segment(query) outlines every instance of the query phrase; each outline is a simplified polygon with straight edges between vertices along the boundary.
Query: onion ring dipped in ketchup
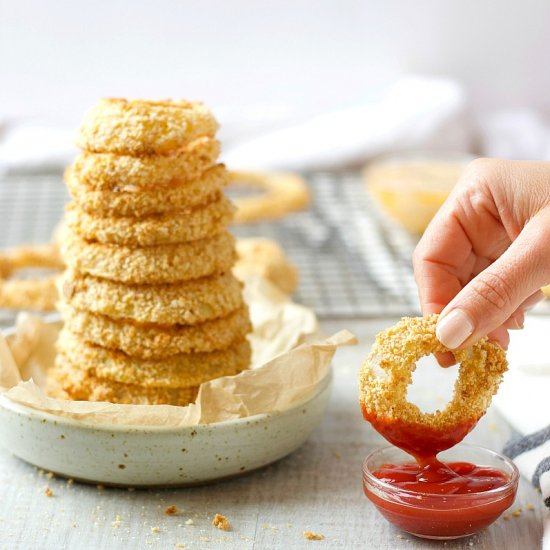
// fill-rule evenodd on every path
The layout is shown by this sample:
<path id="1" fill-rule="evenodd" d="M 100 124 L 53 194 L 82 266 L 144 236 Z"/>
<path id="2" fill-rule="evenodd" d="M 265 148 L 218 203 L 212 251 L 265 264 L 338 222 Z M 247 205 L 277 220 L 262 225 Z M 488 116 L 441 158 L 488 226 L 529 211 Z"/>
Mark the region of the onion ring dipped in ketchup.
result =
<path id="1" fill-rule="evenodd" d="M 415 458 L 416 462 L 386 462 L 365 464 L 365 493 L 387 518 L 398 526 L 416 535 L 433 538 L 452 538 L 469 535 L 492 522 L 513 503 L 517 481 L 517 471 L 512 463 L 507 472 L 492 466 L 477 466 L 464 460 L 445 463 L 437 459 L 437 454 L 453 447 L 467 435 L 486 412 L 507 368 L 505 353 L 501 347 L 483 338 L 466 350 L 452 351 L 442 345 L 434 335 L 438 315 L 418 318 L 404 318 L 394 326 L 378 334 L 371 352 L 362 367 L 360 375 L 360 402 L 363 415 L 381 435 L 398 448 Z M 426 413 L 406 399 L 408 386 L 411 382 L 416 363 L 421 357 L 437 352 L 452 352 L 460 365 L 452 399 L 444 410 Z M 512 486 L 503 499 L 501 492 L 513 481 Z M 396 501 L 389 495 L 392 491 L 400 494 Z M 477 505 L 472 501 L 472 495 L 481 497 L 476 499 Z M 414 516 L 414 524 L 409 523 Z"/>

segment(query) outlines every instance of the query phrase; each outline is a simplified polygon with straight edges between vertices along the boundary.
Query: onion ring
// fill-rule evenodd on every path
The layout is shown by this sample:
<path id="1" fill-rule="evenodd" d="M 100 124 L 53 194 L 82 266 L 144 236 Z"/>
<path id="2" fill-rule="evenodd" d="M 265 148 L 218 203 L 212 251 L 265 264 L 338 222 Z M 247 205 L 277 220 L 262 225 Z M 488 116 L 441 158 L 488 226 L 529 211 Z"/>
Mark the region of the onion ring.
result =
<path id="1" fill-rule="evenodd" d="M 166 404 L 184 406 L 195 401 L 199 387 L 175 388 L 167 388 L 145 387 L 133 384 L 124 384 L 86 375 L 83 371 L 74 368 L 70 363 L 62 363 L 59 359 L 58 364 L 49 369 L 47 384 L 47 393 L 52 397 L 64 399 L 96 401 L 104 401 L 112 403 L 153 405 Z"/>
<path id="2" fill-rule="evenodd" d="M 237 239 L 236 244 L 237 260 L 233 269 L 234 275 L 239 279 L 244 280 L 251 274 L 259 275 L 267 279 L 285 293 L 290 294 L 294 292 L 298 284 L 298 271 L 296 267 L 290 263 L 282 249 L 276 241 L 262 238 Z"/>
<path id="3" fill-rule="evenodd" d="M 391 442 L 413 454 L 422 452 L 424 447 L 416 448 L 411 442 L 417 434 L 424 445 L 431 446 L 439 452 L 448 448 L 460 441 L 475 425 L 484 414 L 497 390 L 507 366 L 505 352 L 501 347 L 484 337 L 467 350 L 453 351 L 443 346 L 436 338 L 435 331 L 438 315 L 434 314 L 427 317 L 404 318 L 394 326 L 378 334 L 375 343 L 360 372 L 360 402 L 366 419 Z M 452 398 L 443 411 L 427 413 L 406 400 L 407 388 L 412 381 L 412 373 L 416 367 L 416 363 L 421 357 L 438 352 L 451 352 L 460 364 L 458 377 Z M 392 426 L 398 426 L 399 432 L 406 431 L 410 437 L 405 441 L 399 440 L 399 433 L 392 431 Z"/>
<path id="4" fill-rule="evenodd" d="M 78 203 L 79 207 L 90 214 L 104 216 L 133 216 L 137 217 L 171 212 L 185 208 L 191 208 L 206 204 L 219 198 L 228 181 L 228 173 L 223 165 L 216 165 L 195 179 L 189 180 L 180 180 L 167 187 L 149 187 L 143 188 L 131 186 L 122 186 L 113 190 L 96 190 L 89 188 L 74 177 L 69 169 L 66 173 L 65 180 L 72 198 Z"/>
<path id="5" fill-rule="evenodd" d="M 83 339 L 108 349 L 119 350 L 133 357 L 151 359 L 186 353 L 207 352 L 228 348 L 237 341 L 242 340 L 251 329 L 247 306 L 242 306 L 225 316 L 196 325 L 168 325 L 144 324 L 122 319 L 118 320 L 86 311 L 77 310 L 64 304 L 62 310 L 65 326 L 70 332 L 82 335 Z"/>
<path id="6" fill-rule="evenodd" d="M 84 152 L 77 156 L 67 175 L 71 182 L 79 182 L 86 189 L 99 191 L 146 190 L 174 185 L 184 180 L 188 181 L 196 178 L 200 178 L 203 173 L 211 169 L 215 164 L 220 152 L 220 142 L 212 138 L 204 137 L 198 139 L 169 155 L 151 155 L 138 157 L 134 156 L 108 153 L 90 153 Z"/>
<path id="7" fill-rule="evenodd" d="M 261 189 L 265 192 L 257 196 L 238 198 L 233 201 L 237 208 L 235 219 L 235 223 L 247 223 L 270 219 L 277 219 L 283 217 L 289 213 L 301 210 L 308 206 L 310 199 L 309 189 L 305 180 L 296 174 L 286 173 L 237 172 L 232 171 L 230 175 L 230 185 L 244 187 L 253 187 Z"/>
<path id="8" fill-rule="evenodd" d="M 170 213 L 138 218 L 113 216 L 103 217 L 80 210 L 74 203 L 67 208 L 66 215 L 66 223 L 70 231 L 89 241 L 96 241 L 107 244 L 116 244 L 140 247 L 156 245 L 180 243 L 202 239 L 220 234 L 232 220 L 234 212 L 234 205 L 222 194 L 217 200 L 201 207 L 178 210 Z"/>
<path id="9" fill-rule="evenodd" d="M 224 316 L 243 305 L 242 284 L 230 273 L 173 284 L 161 285 L 129 285 L 79 274 L 67 269 L 60 279 L 60 294 L 65 301 L 77 309 L 98 313 L 117 319 L 131 319 L 142 323 L 179 324 L 193 325 Z"/>
<path id="10" fill-rule="evenodd" d="M 198 138 L 205 136 L 212 137 L 218 128 L 218 124 L 208 109 L 200 102 L 177 101 L 167 100 L 162 101 L 130 100 L 119 98 L 104 98 L 89 109 L 85 115 L 76 140 L 77 145 L 84 150 L 96 153 L 110 153 L 139 156 L 156 154 L 161 155 L 179 150 Z"/>
<path id="11" fill-rule="evenodd" d="M 68 362 L 75 368 L 84 371 L 86 375 L 126 384 L 137 384 L 147 387 L 159 387 L 176 388 L 193 387 L 212 379 L 237 374 L 250 366 L 251 350 L 249 342 L 245 339 L 240 340 L 227 349 L 208 352 L 181 354 L 159 359 L 141 359 L 129 356 L 122 352 L 110 350 L 89 343 L 62 328 L 57 343 L 61 363 Z"/>
<path id="12" fill-rule="evenodd" d="M 236 259 L 233 236 L 227 231 L 213 237 L 179 244 L 151 246 L 144 248 L 135 248 L 87 241 L 73 234 L 68 232 L 61 245 L 62 254 L 68 267 L 84 274 L 129 284 L 160 284 L 181 282 L 223 273 L 231 269 Z"/>

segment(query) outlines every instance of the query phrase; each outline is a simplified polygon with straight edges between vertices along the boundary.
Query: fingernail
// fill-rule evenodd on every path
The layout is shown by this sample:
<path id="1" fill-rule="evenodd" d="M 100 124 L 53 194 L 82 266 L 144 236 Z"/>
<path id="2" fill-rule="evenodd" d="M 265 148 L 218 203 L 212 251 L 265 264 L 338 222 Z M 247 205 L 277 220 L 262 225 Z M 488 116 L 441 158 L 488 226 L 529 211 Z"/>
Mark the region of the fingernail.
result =
<path id="1" fill-rule="evenodd" d="M 532 296 L 531 296 L 525 300 L 521 306 L 524 311 L 528 311 L 534 308 L 538 303 L 544 299 L 544 295 L 542 293 L 538 293 Z"/>
<path id="2" fill-rule="evenodd" d="M 454 309 L 438 321 L 436 328 L 436 336 L 443 345 L 450 349 L 454 349 L 461 345 L 474 331 L 474 324 L 466 313 L 459 309 Z"/>

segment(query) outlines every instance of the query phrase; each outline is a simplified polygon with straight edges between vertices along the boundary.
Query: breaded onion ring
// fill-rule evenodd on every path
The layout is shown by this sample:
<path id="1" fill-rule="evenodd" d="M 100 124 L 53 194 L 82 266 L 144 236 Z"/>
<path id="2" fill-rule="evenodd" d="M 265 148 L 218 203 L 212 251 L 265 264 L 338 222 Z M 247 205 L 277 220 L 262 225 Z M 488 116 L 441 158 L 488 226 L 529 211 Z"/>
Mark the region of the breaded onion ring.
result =
<path id="1" fill-rule="evenodd" d="M 421 455 L 428 447 L 437 452 L 447 449 L 461 440 L 484 414 L 497 390 L 507 366 L 505 352 L 501 347 L 484 337 L 467 350 L 452 351 L 443 346 L 434 335 L 438 316 L 434 314 L 428 317 L 404 318 L 394 326 L 378 334 L 372 349 L 360 372 L 360 401 L 364 416 L 386 439 L 414 455 Z M 407 387 L 412 381 L 412 374 L 416 367 L 416 362 L 422 357 L 430 354 L 451 351 L 460 365 L 458 378 L 455 384 L 453 397 L 444 410 L 429 413 L 423 412 L 415 405 L 407 401 Z M 407 436 L 405 440 L 400 438 L 404 432 Z"/>
<path id="2" fill-rule="evenodd" d="M 53 311 L 59 298 L 59 294 L 55 283 L 56 277 L 53 276 L 42 279 L 16 279 L 0 280 L 0 308 L 13 309 L 23 309 L 39 311 Z"/>
<path id="3" fill-rule="evenodd" d="M 49 370 L 47 384 L 47 393 L 54 398 L 93 401 L 104 401 L 112 403 L 153 405 L 166 404 L 184 406 L 195 401 L 199 387 L 175 388 L 166 388 L 148 387 L 132 384 L 124 384 L 86 375 L 83 371 L 74 368 L 68 361 L 62 363 L 60 358 L 56 365 Z"/>
<path id="4" fill-rule="evenodd" d="M 143 190 L 174 185 L 184 180 L 192 180 L 199 177 L 214 166 L 220 152 L 220 143 L 213 138 L 202 137 L 168 155 L 151 155 L 138 157 L 134 156 L 108 153 L 90 153 L 84 152 L 77 156 L 71 168 L 67 173 L 68 178 L 72 183 L 79 182 L 81 186 L 88 190 L 119 191 L 127 190 L 132 191 Z"/>
<path id="5" fill-rule="evenodd" d="M 289 213 L 304 209 L 310 203 L 310 194 L 307 184 L 304 179 L 295 174 L 286 173 L 236 172 L 232 171 L 230 175 L 230 185 L 244 187 L 253 187 L 261 189 L 265 193 L 248 197 L 238 198 L 233 201 L 238 209 L 235 215 L 235 223 L 245 223 L 282 218 Z"/>
<path id="6" fill-rule="evenodd" d="M 113 153 L 121 155 L 162 155 L 179 150 L 198 138 L 205 136 L 212 137 L 218 128 L 218 123 L 208 109 L 200 102 L 177 101 L 169 100 L 160 101 L 130 100 L 119 98 L 104 98 L 88 110 L 85 115 L 76 140 L 77 145 L 84 150 L 96 153 Z"/>
<path id="7" fill-rule="evenodd" d="M 131 319 L 143 323 L 174 324 L 187 324 L 192 325 L 225 316 L 243 305 L 242 284 L 230 273 L 173 284 L 159 285 L 130 285 L 78 274 L 71 270 L 67 270 L 60 279 L 61 294 L 63 299 L 75 308 L 105 315 L 117 319 Z"/>
<path id="8" fill-rule="evenodd" d="M 247 306 L 242 306 L 225 316 L 196 325 L 161 325 L 149 323 L 138 323 L 134 321 L 121 319 L 117 320 L 98 314 L 78 310 L 63 304 L 62 310 L 65 328 L 75 334 L 80 334 L 83 339 L 108 349 L 119 350 L 133 357 L 151 359 L 170 356 L 183 353 L 207 352 L 228 348 L 237 341 L 242 340 L 251 329 Z"/>
<path id="9" fill-rule="evenodd" d="M 71 195 L 83 210 L 93 215 L 108 216 L 145 216 L 155 214 L 160 214 L 203 205 L 216 200 L 221 194 L 228 181 L 228 173 L 223 165 L 217 165 L 205 172 L 200 176 L 191 180 L 179 180 L 166 187 L 139 187 L 128 185 L 118 187 L 112 190 L 105 189 L 97 190 L 89 188 L 74 177 L 70 170 L 66 172 L 65 180 Z"/>
<path id="10" fill-rule="evenodd" d="M 61 364 L 67 360 L 74 368 L 84 371 L 87 375 L 126 384 L 137 384 L 148 387 L 161 387 L 176 388 L 193 387 L 212 379 L 237 374 L 250 366 L 251 350 L 249 342 L 244 338 L 224 350 L 208 352 L 181 354 L 159 359 L 142 359 L 131 357 L 120 351 L 109 350 L 86 342 L 70 332 L 63 329 L 60 333 L 57 344 Z"/>
<path id="11" fill-rule="evenodd" d="M 236 240 L 237 261 L 233 269 L 234 276 L 244 281 L 249 274 L 256 274 L 266 278 L 286 294 L 291 294 L 296 288 L 298 284 L 298 270 L 288 259 L 279 244 L 274 240 L 262 238 L 245 238 Z"/>
<path id="12" fill-rule="evenodd" d="M 72 204 L 67 208 L 66 217 L 67 226 L 70 231 L 89 241 L 96 241 L 107 244 L 117 244 L 138 247 L 145 247 L 155 245 L 182 243 L 212 237 L 221 233 L 233 219 L 234 207 L 228 199 L 222 195 L 215 201 L 201 207 L 179 210 L 165 214 L 137 218 L 129 217 L 103 217 L 85 212 Z"/>
<path id="13" fill-rule="evenodd" d="M 144 248 L 135 248 L 87 241 L 69 232 L 61 245 L 62 253 L 68 267 L 82 273 L 114 281 L 132 284 L 160 284 L 180 282 L 223 273 L 231 269 L 236 259 L 233 236 L 227 231 L 213 237 L 179 244 L 151 246 Z"/>

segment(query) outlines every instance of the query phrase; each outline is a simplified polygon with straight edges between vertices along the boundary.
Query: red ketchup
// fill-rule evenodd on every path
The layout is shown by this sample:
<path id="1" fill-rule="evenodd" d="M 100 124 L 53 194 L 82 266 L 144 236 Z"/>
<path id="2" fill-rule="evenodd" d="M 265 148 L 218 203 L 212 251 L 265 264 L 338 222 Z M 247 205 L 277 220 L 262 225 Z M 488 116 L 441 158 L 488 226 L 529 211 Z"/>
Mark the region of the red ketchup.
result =
<path id="1" fill-rule="evenodd" d="M 403 530 L 421 537 L 444 539 L 470 535 L 489 525 L 514 502 L 516 484 L 510 484 L 511 476 L 502 470 L 486 466 L 477 466 L 468 462 L 440 462 L 436 457 L 437 453 L 456 445 L 475 426 L 476 421 L 469 422 L 451 432 L 428 430 L 416 424 L 411 425 L 392 419 L 381 420 L 371 417 L 363 407 L 363 416 L 390 442 L 415 458 L 417 462 L 406 462 L 395 464 L 383 464 L 372 472 L 371 478 L 364 478 L 365 495 L 374 503 L 387 520 Z M 379 485 L 373 478 L 380 480 Z"/>

